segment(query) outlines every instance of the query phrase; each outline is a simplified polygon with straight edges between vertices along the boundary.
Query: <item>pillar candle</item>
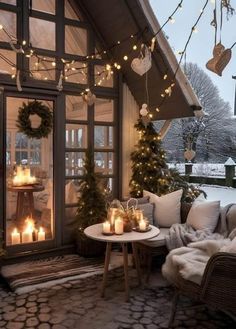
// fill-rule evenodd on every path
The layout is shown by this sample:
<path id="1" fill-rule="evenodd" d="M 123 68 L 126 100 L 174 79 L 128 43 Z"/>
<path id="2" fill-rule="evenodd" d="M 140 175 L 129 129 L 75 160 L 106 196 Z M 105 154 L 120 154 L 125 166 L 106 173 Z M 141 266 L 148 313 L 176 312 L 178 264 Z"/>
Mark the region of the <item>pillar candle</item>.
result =
<path id="1" fill-rule="evenodd" d="M 110 222 L 107 221 L 103 223 L 103 233 L 110 233 L 111 231 L 111 226 Z"/>
<path id="2" fill-rule="evenodd" d="M 15 244 L 19 244 L 20 242 L 20 234 L 17 230 L 17 228 L 15 228 L 12 233 L 11 236 L 12 245 Z"/>
<path id="3" fill-rule="evenodd" d="M 38 241 L 44 241 L 45 239 L 45 232 L 42 227 L 40 227 L 38 233 Z"/>
<path id="4" fill-rule="evenodd" d="M 115 234 L 119 234 L 119 235 L 123 234 L 123 228 L 124 230 L 123 225 L 123 221 L 120 217 L 116 217 L 118 218 L 115 220 Z"/>
<path id="5" fill-rule="evenodd" d="M 146 229 L 146 221 L 143 219 L 142 218 L 139 222 L 139 227 L 140 231 L 145 231 Z"/>
<path id="6" fill-rule="evenodd" d="M 33 241 L 33 236 L 32 231 L 25 231 L 23 232 L 22 233 L 22 243 L 28 243 Z"/>
<path id="7" fill-rule="evenodd" d="M 138 209 L 136 210 L 135 211 L 135 216 L 138 221 L 143 220 L 143 211 L 139 209 Z"/>

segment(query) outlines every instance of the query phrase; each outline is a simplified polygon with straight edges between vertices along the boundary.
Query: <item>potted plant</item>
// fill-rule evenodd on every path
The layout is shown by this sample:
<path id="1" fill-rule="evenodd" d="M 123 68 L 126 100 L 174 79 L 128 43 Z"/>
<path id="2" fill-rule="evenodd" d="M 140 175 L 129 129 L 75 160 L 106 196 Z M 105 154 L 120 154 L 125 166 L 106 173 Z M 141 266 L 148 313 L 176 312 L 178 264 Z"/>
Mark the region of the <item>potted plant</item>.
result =
<path id="1" fill-rule="evenodd" d="M 99 186 L 99 180 L 98 176 L 95 172 L 95 168 L 93 154 L 91 150 L 87 150 L 84 165 L 84 173 L 83 177 L 80 182 L 79 189 L 79 196 L 78 207 L 76 215 L 78 226 L 76 241 L 77 241 L 77 251 L 79 255 L 86 257 L 94 257 L 102 254 L 105 250 L 105 243 L 89 239 L 84 233 L 85 228 L 91 225 L 103 222 L 107 215 L 105 194 Z"/>

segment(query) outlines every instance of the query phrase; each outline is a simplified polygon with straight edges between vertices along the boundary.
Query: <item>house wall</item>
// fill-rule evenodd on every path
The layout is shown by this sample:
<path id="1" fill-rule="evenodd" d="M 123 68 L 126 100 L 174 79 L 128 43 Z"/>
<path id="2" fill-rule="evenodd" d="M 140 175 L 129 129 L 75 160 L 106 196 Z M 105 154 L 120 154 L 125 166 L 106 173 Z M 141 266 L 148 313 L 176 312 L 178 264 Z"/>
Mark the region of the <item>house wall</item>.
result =
<path id="1" fill-rule="evenodd" d="M 122 197 L 125 197 L 129 195 L 129 183 L 131 176 L 131 167 L 130 154 L 134 149 L 135 144 L 137 143 L 138 137 L 137 131 L 135 130 L 134 125 L 138 118 L 139 108 L 137 103 L 131 93 L 127 85 L 124 82 L 123 87 L 123 116 L 122 133 L 123 131 L 122 138 L 122 174 L 123 172 L 122 179 Z"/>

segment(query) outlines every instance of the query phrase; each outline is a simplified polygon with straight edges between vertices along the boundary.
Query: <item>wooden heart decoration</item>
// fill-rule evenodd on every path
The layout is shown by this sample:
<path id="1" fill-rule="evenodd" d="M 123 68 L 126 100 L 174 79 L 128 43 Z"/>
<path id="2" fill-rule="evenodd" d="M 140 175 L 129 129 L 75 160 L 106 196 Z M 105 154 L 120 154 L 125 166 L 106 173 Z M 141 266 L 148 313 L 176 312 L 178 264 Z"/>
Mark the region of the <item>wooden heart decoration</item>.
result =
<path id="1" fill-rule="evenodd" d="M 230 60 L 232 55 L 232 53 L 231 49 L 225 49 L 225 47 L 220 43 L 219 43 L 214 47 L 213 52 L 213 58 L 208 61 L 206 65 L 207 69 L 221 76 L 224 69 L 226 67 Z"/>
<path id="2" fill-rule="evenodd" d="M 194 150 L 190 149 L 188 151 L 187 149 L 184 153 L 184 158 L 189 161 L 190 161 L 196 156 L 196 152 Z"/>
<path id="3" fill-rule="evenodd" d="M 138 58 L 134 58 L 131 63 L 131 66 L 132 70 L 141 76 L 145 74 L 151 67 L 152 64 L 151 59 L 151 53 L 147 47 L 145 49 L 145 53 L 144 57 L 141 53 L 141 56 Z"/>

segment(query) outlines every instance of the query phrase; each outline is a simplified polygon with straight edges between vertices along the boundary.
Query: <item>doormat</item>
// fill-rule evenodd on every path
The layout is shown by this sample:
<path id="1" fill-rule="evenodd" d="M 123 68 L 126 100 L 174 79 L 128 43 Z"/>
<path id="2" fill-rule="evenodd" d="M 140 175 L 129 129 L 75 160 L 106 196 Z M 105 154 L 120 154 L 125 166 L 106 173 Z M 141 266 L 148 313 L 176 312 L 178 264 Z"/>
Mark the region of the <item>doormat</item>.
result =
<path id="1" fill-rule="evenodd" d="M 66 255 L 29 261 L 17 264 L 10 265 L 6 265 L 1 268 L 1 274 L 12 290 L 18 294 L 29 292 L 38 288 L 43 288 L 66 282 L 91 276 L 103 273 L 104 262 L 104 258 L 84 258 L 74 254 L 70 255 Z M 109 271 L 123 265 L 123 261 L 122 254 L 118 253 L 112 253 L 111 262 L 109 266 Z"/>

